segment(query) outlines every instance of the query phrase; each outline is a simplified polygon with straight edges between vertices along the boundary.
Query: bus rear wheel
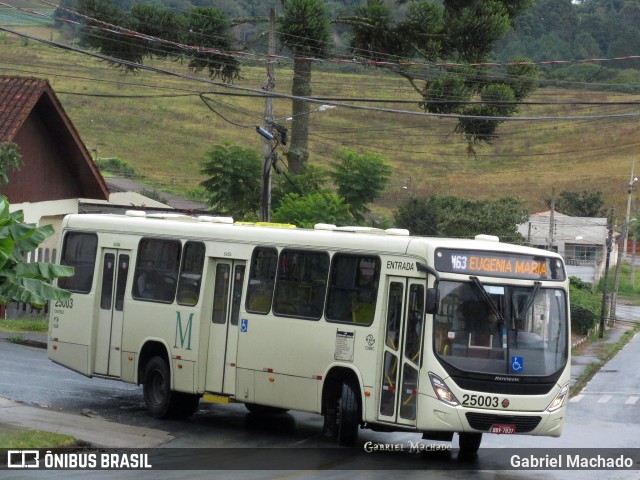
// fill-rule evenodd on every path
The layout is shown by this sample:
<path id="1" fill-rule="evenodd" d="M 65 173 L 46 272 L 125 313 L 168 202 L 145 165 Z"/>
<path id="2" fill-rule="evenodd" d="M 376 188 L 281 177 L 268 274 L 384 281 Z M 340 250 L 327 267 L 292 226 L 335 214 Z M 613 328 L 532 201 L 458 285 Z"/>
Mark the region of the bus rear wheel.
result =
<path id="1" fill-rule="evenodd" d="M 152 358 L 147 364 L 144 372 L 143 393 L 145 404 L 150 415 L 155 418 L 165 418 L 171 414 L 172 392 L 170 388 L 170 371 L 168 366 L 163 358 L 157 356 Z"/>
<path id="2" fill-rule="evenodd" d="M 481 443 L 482 437 L 482 433 L 460 432 L 459 435 L 459 443 L 460 453 L 464 456 L 472 456 L 476 455 L 479 449 Z"/>
<path id="3" fill-rule="evenodd" d="M 338 404 L 338 441 L 341 446 L 354 446 L 358 437 L 358 431 L 360 419 L 356 390 L 350 381 L 346 381 L 342 384 L 341 395 Z"/>

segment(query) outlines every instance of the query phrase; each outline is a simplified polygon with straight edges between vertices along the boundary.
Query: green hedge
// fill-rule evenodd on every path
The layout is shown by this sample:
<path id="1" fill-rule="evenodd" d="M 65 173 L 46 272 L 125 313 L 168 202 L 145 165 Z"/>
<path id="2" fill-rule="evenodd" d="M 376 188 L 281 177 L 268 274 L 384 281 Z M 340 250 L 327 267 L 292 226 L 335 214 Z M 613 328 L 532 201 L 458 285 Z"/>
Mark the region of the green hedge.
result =
<path id="1" fill-rule="evenodd" d="M 591 284 L 584 282 L 576 277 L 570 277 L 571 315 L 571 325 L 574 332 L 585 334 L 590 330 L 597 326 L 601 311 L 602 292 Z"/>

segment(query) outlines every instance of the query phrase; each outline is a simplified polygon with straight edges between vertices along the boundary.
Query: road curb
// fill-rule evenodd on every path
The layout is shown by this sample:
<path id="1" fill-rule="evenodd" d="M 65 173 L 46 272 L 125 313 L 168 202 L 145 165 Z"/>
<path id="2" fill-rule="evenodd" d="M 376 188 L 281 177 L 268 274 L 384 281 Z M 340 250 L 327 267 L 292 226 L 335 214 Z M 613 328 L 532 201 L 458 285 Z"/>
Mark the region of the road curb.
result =
<path id="1" fill-rule="evenodd" d="M 6 425 L 23 428 L 66 434 L 89 444 L 93 447 L 110 448 L 155 448 L 174 439 L 172 435 L 168 432 L 156 429 L 128 425 L 97 418 L 63 412 L 52 411 L 44 408 L 32 407 L 0 397 L 0 427 Z"/>
<path id="2" fill-rule="evenodd" d="M 48 343 L 48 334 L 23 332 L 16 332 L 0 331 L 0 342 L 4 341 L 5 342 L 20 345 L 29 346 L 34 348 L 47 349 Z"/>
<path id="3" fill-rule="evenodd" d="M 14 338 L 8 337 L 10 338 L 0 338 L 0 341 L 26 346 L 29 346 L 34 348 L 47 349 L 47 343 L 42 341 L 35 340 L 29 339 Z"/>

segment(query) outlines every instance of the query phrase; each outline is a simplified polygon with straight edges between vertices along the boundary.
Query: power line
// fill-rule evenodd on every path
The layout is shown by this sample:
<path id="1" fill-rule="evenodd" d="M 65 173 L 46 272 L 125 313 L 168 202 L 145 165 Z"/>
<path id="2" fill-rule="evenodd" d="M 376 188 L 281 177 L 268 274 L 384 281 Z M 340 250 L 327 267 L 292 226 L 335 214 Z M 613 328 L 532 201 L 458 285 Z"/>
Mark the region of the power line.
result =
<path id="1" fill-rule="evenodd" d="M 296 56 L 310 61 L 321 62 L 348 63 L 358 63 L 375 66 L 381 66 L 403 68 L 411 67 L 446 68 L 473 67 L 497 67 L 520 66 L 553 65 L 562 65 L 619 61 L 640 59 L 640 55 L 633 55 L 605 58 L 592 58 L 573 60 L 566 60 L 560 59 L 540 61 L 488 62 L 466 63 L 446 62 L 384 61 L 362 60 L 356 61 L 351 54 L 349 59 L 339 58 L 321 58 L 310 56 Z M 249 56 L 261 57 L 263 62 L 275 58 L 281 60 L 285 59 L 293 61 L 294 57 L 289 57 L 282 55 L 272 55 L 253 52 L 235 51 L 226 51 L 218 49 L 202 49 L 202 47 L 191 46 L 149 35 L 144 34 L 85 15 L 61 5 L 54 4 L 45 0 L 37 0 L 41 3 L 52 7 L 59 8 L 79 17 L 126 33 L 131 36 L 151 41 L 167 44 L 174 47 L 186 50 L 195 50 L 242 58 Z M 78 23 L 64 18 L 57 18 L 57 20 Z M 372 52 L 378 55 L 384 55 L 392 58 L 394 57 L 378 52 Z M 0 3 L 2 5 L 23 10 L 6 4 Z M 309 38 L 299 37 L 305 41 Z M 109 33 L 117 33 L 110 29 Z M 509 74 L 504 77 L 514 77 Z M 281 36 L 286 35 L 278 31 Z"/>
<path id="2" fill-rule="evenodd" d="M 357 105 L 341 102 L 333 102 L 317 100 L 311 97 L 297 96 L 280 93 L 272 93 L 274 98 L 306 101 L 310 103 L 324 103 L 350 109 L 429 117 L 438 118 L 470 119 L 499 121 L 503 122 L 508 121 L 582 121 L 586 119 L 600 119 L 633 118 L 640 117 L 640 112 L 632 113 L 576 116 L 530 117 L 479 116 L 459 114 L 447 114 L 423 112 Z M 79 53 L 113 63 L 144 70 L 215 85 L 226 88 L 257 93 L 262 93 L 259 89 L 244 87 L 183 74 L 159 68 L 80 49 L 37 37 L 0 26 L 0 30 L 51 46 Z"/>
<path id="3" fill-rule="evenodd" d="M 175 44 L 174 47 L 180 48 L 185 47 L 192 49 L 200 49 L 200 47 L 188 46 L 167 40 L 162 39 L 157 37 L 153 37 L 116 26 L 79 13 L 73 10 L 69 9 L 65 7 L 59 7 L 64 9 L 73 14 L 81 16 L 92 21 L 99 22 L 105 25 L 110 27 L 119 29 L 126 33 L 128 37 L 136 36 L 143 39 L 147 40 L 151 39 L 158 42 L 164 43 Z M 166 55 L 174 50 L 157 50 L 157 55 Z M 226 52 L 230 56 L 241 54 L 245 56 L 250 54 L 246 52 Z M 55 7 L 57 5 L 41 0 L 39 2 Z M 106 29 L 101 29 L 111 34 L 116 33 L 112 30 Z M 78 23 L 62 17 L 61 21 L 69 21 L 74 23 Z M 220 54 L 221 50 L 214 50 L 211 52 L 215 53 Z M 451 100 L 447 100 L 447 104 L 448 103 L 456 102 L 456 99 Z M 410 100 L 406 100 L 407 103 L 413 103 L 414 101 Z M 457 101 L 463 103 L 470 103 L 462 100 Z M 39 15 L 46 16 L 43 13 Z M 513 78 L 510 76 L 504 76 L 506 77 Z M 0 3 L 0 5 L 8 5 Z M 50 18 L 55 18 L 57 17 L 52 17 L 48 16 Z M 123 44 L 127 44 L 127 42 L 123 42 Z M 17 8 L 16 6 L 11 8 Z M 498 102 L 492 102 L 495 103 L 500 103 Z"/>

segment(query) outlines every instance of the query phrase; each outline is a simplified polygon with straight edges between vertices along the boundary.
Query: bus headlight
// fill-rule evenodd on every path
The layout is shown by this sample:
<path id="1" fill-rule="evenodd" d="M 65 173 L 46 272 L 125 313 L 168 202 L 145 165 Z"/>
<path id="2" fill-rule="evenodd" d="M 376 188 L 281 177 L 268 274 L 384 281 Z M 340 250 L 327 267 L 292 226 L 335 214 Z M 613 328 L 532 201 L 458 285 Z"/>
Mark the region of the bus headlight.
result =
<path id="1" fill-rule="evenodd" d="M 569 382 L 567 382 L 560 390 L 559 392 L 553 400 L 549 405 L 546 410 L 549 412 L 553 412 L 557 410 L 563 406 L 568 395 L 569 389 Z"/>
<path id="2" fill-rule="evenodd" d="M 439 400 L 451 406 L 458 406 L 459 402 L 455 396 L 440 377 L 433 373 L 429 371 L 429 377 L 433 388 L 435 393 Z"/>

